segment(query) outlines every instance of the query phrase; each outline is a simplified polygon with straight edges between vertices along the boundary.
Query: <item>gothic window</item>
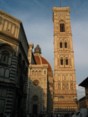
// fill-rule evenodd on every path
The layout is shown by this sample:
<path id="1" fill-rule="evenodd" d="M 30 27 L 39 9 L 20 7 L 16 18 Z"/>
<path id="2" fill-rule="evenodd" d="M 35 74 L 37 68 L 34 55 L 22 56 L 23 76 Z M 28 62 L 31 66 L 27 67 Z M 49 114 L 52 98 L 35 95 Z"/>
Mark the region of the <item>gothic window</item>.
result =
<path id="1" fill-rule="evenodd" d="M 9 76 L 9 69 L 6 69 L 5 73 L 5 77 L 8 78 Z"/>
<path id="2" fill-rule="evenodd" d="M 67 42 L 64 43 L 65 48 L 67 48 Z"/>
<path id="3" fill-rule="evenodd" d="M 68 65 L 68 58 L 66 58 L 66 65 Z"/>
<path id="4" fill-rule="evenodd" d="M 60 23 L 60 32 L 65 32 L 65 24 L 64 23 Z"/>
<path id="5" fill-rule="evenodd" d="M 60 48 L 62 48 L 62 42 L 60 42 Z"/>
<path id="6" fill-rule="evenodd" d="M 7 51 L 2 51 L 1 56 L 1 63 L 9 64 L 8 63 L 9 59 L 9 52 Z"/>
<path id="7" fill-rule="evenodd" d="M 63 58 L 60 59 L 60 64 L 63 65 Z"/>
<path id="8" fill-rule="evenodd" d="M 4 68 L 0 68 L 0 76 L 4 76 Z"/>

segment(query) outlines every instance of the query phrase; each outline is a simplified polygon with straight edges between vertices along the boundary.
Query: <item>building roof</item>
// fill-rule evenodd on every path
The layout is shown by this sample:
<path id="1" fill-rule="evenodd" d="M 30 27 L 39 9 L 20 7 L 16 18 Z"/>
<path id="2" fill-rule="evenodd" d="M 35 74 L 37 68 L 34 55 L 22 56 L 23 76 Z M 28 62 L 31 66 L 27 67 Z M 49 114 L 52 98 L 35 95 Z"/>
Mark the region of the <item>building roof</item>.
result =
<path id="1" fill-rule="evenodd" d="M 1 10 L 0 11 L 1 16 L 4 16 L 14 20 L 18 22 L 18 23 L 22 23 L 20 20 L 16 18 L 5 12 Z"/>
<path id="2" fill-rule="evenodd" d="M 88 77 L 80 83 L 79 86 L 88 87 Z"/>
<path id="3" fill-rule="evenodd" d="M 85 96 L 81 98 L 80 97 L 79 101 L 84 101 L 86 98 L 86 96 Z"/>

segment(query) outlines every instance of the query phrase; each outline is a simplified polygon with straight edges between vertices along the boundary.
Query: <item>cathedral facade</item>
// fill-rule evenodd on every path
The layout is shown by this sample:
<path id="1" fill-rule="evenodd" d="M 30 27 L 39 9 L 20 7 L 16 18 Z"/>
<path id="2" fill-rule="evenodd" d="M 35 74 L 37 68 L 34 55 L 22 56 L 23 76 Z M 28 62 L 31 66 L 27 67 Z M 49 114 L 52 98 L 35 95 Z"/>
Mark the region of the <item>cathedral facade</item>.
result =
<path id="1" fill-rule="evenodd" d="M 49 63 L 41 54 L 41 49 L 38 44 L 35 49 L 34 47 L 34 52 L 32 53 L 33 44 L 32 46 L 30 43 L 29 47 L 29 51 L 28 55 L 29 63 L 30 63 L 28 73 L 29 73 L 28 76 L 28 96 L 27 101 L 29 105 L 27 105 L 27 114 L 30 115 L 44 115 L 48 113 L 49 114 L 51 114 L 53 110 L 53 109 L 52 105 L 53 106 L 52 102 L 53 98 L 53 75 L 51 67 Z"/>

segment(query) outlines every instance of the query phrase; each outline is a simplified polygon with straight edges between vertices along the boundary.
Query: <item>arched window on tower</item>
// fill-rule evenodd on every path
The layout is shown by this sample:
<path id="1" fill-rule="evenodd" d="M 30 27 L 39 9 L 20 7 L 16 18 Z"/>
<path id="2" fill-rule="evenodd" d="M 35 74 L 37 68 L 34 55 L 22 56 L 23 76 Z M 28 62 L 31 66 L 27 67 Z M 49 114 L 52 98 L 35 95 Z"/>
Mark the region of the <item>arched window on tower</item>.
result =
<path id="1" fill-rule="evenodd" d="M 68 58 L 66 58 L 65 63 L 66 61 L 66 65 L 68 65 Z"/>
<path id="2" fill-rule="evenodd" d="M 62 48 L 62 42 L 60 42 L 60 48 Z"/>
<path id="3" fill-rule="evenodd" d="M 64 45 L 65 48 L 67 48 L 67 42 L 65 42 Z"/>
<path id="4" fill-rule="evenodd" d="M 61 58 L 60 61 L 60 65 L 63 65 L 63 58 Z"/>
<path id="5" fill-rule="evenodd" d="M 60 23 L 60 32 L 65 32 L 65 24 L 64 23 Z"/>

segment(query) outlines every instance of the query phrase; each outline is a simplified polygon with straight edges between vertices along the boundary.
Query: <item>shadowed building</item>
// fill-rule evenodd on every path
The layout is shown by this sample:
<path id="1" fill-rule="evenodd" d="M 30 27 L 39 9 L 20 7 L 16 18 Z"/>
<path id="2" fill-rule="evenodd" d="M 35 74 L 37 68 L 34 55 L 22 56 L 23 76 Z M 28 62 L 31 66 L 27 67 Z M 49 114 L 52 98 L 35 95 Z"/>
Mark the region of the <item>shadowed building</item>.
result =
<path id="1" fill-rule="evenodd" d="M 76 94 L 76 78 L 75 74 L 74 57 L 74 53 L 72 44 L 72 36 L 70 20 L 70 11 L 69 7 L 54 7 L 53 9 L 53 13 L 54 31 L 54 91 L 53 89 L 54 94 L 53 107 L 54 113 L 57 113 L 61 115 L 69 117 L 75 110 L 76 112 L 77 106 L 75 99 L 77 95 Z"/>
<path id="2" fill-rule="evenodd" d="M 80 86 L 84 87 L 85 89 L 85 97 L 81 98 L 79 101 L 79 106 L 80 110 L 82 108 L 87 108 L 88 110 L 88 77 L 82 81 L 79 85 Z"/>
<path id="3" fill-rule="evenodd" d="M 78 100 L 78 105 L 79 109 L 83 108 L 87 108 L 87 103 L 86 96 L 82 97 L 82 98 Z"/>
<path id="4" fill-rule="evenodd" d="M 13 117 L 20 117 L 25 116 L 26 112 L 26 101 L 27 89 L 26 91 L 27 85 L 27 75 L 28 61 L 27 57 L 28 49 L 28 43 L 26 37 L 21 21 L 9 15 L 8 14 L 1 11 L 0 12 L 0 113 L 3 115 L 7 115 Z"/>
<path id="5" fill-rule="evenodd" d="M 33 114 L 37 115 L 49 113 L 50 115 L 52 112 L 53 106 L 52 108 L 53 103 L 52 105 L 53 91 L 53 76 L 51 67 L 47 60 L 43 57 L 42 57 L 41 53 L 41 49 L 38 44 L 34 50 L 34 53 L 32 53 L 32 51 L 33 45 L 31 44 L 30 43 L 28 56 L 30 65 L 29 64 L 29 69 L 28 73 L 29 71 L 28 80 L 28 87 L 29 85 L 28 90 L 28 108 L 27 110 L 28 114 L 32 114 L 33 116 Z M 31 59 L 32 57 L 32 61 Z M 34 63 L 33 61 L 34 59 Z"/>

